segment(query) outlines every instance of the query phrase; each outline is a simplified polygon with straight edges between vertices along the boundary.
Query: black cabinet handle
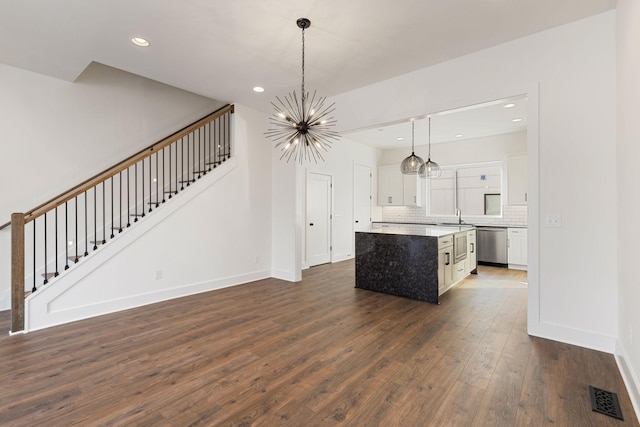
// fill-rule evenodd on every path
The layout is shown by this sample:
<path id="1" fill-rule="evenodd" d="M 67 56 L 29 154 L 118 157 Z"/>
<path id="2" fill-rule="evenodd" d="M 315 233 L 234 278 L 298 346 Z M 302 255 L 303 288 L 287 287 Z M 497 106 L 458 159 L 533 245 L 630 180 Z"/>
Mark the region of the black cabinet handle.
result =
<path id="1" fill-rule="evenodd" d="M 445 253 L 446 256 L 446 260 L 445 265 L 449 265 L 450 263 L 450 253 L 446 252 L 448 253 Z"/>
<path id="2" fill-rule="evenodd" d="M 315 224 L 313 223 L 308 224 L 311 226 L 312 226 Z"/>
<path id="3" fill-rule="evenodd" d="M 475 251 L 475 245 L 472 241 L 471 243 L 471 253 L 474 253 Z"/>
<path id="4" fill-rule="evenodd" d="M 357 221 L 356 219 L 355 223 L 359 223 L 358 219 Z"/>

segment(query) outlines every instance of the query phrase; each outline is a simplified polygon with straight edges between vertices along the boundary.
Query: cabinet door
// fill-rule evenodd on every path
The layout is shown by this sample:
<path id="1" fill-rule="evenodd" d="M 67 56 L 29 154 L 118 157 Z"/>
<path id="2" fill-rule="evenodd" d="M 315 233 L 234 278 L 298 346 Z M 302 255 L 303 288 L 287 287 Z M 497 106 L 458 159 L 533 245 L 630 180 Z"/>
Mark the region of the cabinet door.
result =
<path id="1" fill-rule="evenodd" d="M 527 229 L 521 228 L 508 228 L 508 264 L 527 266 Z"/>
<path id="2" fill-rule="evenodd" d="M 452 266 L 452 280 L 453 282 L 457 282 L 463 279 L 466 275 L 465 269 L 466 259 L 465 261 L 461 261 L 457 263 Z"/>
<path id="3" fill-rule="evenodd" d="M 449 286 L 452 282 L 452 273 L 453 269 L 452 260 L 452 248 L 454 247 L 450 246 L 439 250 L 438 254 L 438 285 L 439 295 L 443 293 Z"/>
<path id="4" fill-rule="evenodd" d="M 476 234 L 476 230 L 468 231 L 467 238 L 467 243 L 468 247 L 467 258 L 466 273 L 470 273 L 477 268 L 477 249 Z"/>
<path id="5" fill-rule="evenodd" d="M 388 166 L 380 166 L 378 169 L 378 205 L 384 206 L 403 205 L 403 175 L 401 174 L 399 165 L 392 165 Z"/>
<path id="6" fill-rule="evenodd" d="M 527 205 L 527 155 L 520 155 L 518 156 L 508 156 L 507 161 L 508 205 Z"/>
<path id="7" fill-rule="evenodd" d="M 423 206 L 423 180 L 417 175 L 403 175 L 403 204 L 409 206 Z"/>

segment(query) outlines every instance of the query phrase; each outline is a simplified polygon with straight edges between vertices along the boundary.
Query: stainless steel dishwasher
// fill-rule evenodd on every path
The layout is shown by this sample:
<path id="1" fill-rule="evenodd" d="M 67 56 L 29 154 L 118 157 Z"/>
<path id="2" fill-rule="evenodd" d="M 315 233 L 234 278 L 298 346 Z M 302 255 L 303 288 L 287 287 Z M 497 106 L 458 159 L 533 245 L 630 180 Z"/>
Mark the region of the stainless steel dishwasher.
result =
<path id="1" fill-rule="evenodd" d="M 477 262 L 489 265 L 506 266 L 508 265 L 507 247 L 507 229 L 498 227 L 477 227 L 477 244 L 478 248 L 477 253 Z"/>

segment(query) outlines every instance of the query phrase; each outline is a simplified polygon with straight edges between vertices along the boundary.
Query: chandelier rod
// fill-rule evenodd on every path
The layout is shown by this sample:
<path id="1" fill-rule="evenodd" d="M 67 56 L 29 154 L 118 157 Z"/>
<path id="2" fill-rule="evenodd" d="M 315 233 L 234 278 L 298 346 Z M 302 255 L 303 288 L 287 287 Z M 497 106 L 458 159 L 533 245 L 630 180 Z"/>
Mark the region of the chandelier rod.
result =
<path id="1" fill-rule="evenodd" d="M 429 116 L 428 121 L 428 160 L 430 160 L 431 139 L 431 116 Z"/>

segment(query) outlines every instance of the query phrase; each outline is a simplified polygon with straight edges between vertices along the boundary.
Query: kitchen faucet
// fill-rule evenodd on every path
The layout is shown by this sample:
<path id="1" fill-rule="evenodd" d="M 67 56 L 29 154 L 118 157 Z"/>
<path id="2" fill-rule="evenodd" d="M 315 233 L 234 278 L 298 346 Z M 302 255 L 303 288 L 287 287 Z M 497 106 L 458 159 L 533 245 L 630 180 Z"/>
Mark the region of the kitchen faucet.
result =
<path id="1" fill-rule="evenodd" d="M 458 219 L 458 223 L 460 226 L 463 222 L 461 218 L 461 210 L 458 208 L 457 207 L 455 213 Z"/>

